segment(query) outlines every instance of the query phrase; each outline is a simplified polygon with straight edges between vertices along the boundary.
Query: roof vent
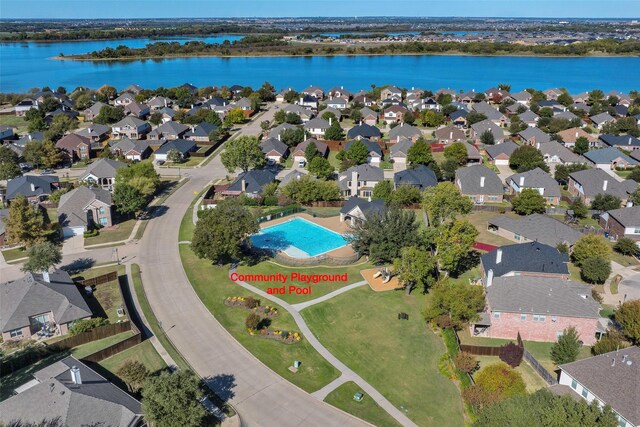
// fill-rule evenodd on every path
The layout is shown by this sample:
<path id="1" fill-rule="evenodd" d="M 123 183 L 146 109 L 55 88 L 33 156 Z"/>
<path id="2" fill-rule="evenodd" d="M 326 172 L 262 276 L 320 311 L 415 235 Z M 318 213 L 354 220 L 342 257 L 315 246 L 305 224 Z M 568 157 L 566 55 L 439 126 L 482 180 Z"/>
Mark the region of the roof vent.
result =
<path id="1" fill-rule="evenodd" d="M 612 359 L 611 367 L 614 367 L 615 365 L 615 358 Z"/>

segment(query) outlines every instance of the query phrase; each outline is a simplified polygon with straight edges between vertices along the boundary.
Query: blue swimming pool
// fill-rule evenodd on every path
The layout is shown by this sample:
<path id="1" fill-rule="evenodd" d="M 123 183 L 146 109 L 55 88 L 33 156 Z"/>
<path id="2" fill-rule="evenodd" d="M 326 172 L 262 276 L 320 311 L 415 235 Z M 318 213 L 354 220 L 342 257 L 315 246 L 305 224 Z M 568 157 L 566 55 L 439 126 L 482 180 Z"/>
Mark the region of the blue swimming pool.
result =
<path id="1" fill-rule="evenodd" d="M 347 242 L 343 236 L 337 233 L 323 227 L 301 218 L 294 218 L 289 221 L 262 229 L 259 233 L 250 237 L 253 245 L 259 248 L 281 251 L 294 258 L 306 258 L 319 255 L 347 245 Z"/>

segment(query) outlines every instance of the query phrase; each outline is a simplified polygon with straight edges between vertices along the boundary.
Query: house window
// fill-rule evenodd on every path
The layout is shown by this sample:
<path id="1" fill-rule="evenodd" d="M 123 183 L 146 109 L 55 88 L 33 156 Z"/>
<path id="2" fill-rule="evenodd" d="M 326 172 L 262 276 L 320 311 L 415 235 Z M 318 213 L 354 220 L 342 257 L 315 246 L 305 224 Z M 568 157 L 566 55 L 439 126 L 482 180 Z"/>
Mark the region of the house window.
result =
<path id="1" fill-rule="evenodd" d="M 620 416 L 619 421 L 619 426 L 622 427 L 626 427 L 627 425 L 626 421 L 622 418 Z"/>
<path id="2" fill-rule="evenodd" d="M 102 218 L 99 218 L 99 221 L 102 226 L 106 226 L 108 223 L 108 219 L 104 217 L 100 217 Z"/>
<path id="3" fill-rule="evenodd" d="M 514 234 L 514 238 L 516 241 L 520 241 L 521 237 L 519 234 Z"/>
<path id="4" fill-rule="evenodd" d="M 494 318 L 500 318 L 501 312 L 494 312 Z"/>
<path id="5" fill-rule="evenodd" d="M 527 314 L 521 314 L 520 317 L 521 321 L 526 321 L 527 319 Z"/>
<path id="6" fill-rule="evenodd" d="M 640 234 L 640 228 L 635 228 L 633 234 Z"/>
<path id="7" fill-rule="evenodd" d="M 370 197 L 372 196 L 372 192 L 368 190 L 367 191 L 363 191 L 362 193 L 363 197 Z"/>
<path id="8" fill-rule="evenodd" d="M 563 336 L 563 331 L 557 331 L 556 334 L 556 339 L 558 339 Z"/>
<path id="9" fill-rule="evenodd" d="M 34 316 L 30 318 L 30 322 L 33 328 L 39 329 L 49 321 L 49 315 L 50 314 L 47 313 L 35 316 Z"/>
<path id="10" fill-rule="evenodd" d="M 542 315 L 539 316 L 539 321 L 542 322 L 544 322 L 546 320 L 546 316 Z"/>
<path id="11" fill-rule="evenodd" d="M 23 334 L 22 329 L 15 329 L 10 331 L 10 337 L 14 338 L 17 337 L 21 337 Z"/>
<path id="12" fill-rule="evenodd" d="M 99 209 L 99 213 L 102 214 L 106 213 L 105 212 L 105 211 L 104 207 L 100 207 Z"/>
<path id="13" fill-rule="evenodd" d="M 574 378 L 571 383 L 571 388 L 575 390 L 577 389 L 577 382 Z"/>
<path id="14" fill-rule="evenodd" d="M 581 395 L 585 398 L 589 397 L 588 396 L 588 391 L 587 389 L 583 387 L 583 389 Z"/>

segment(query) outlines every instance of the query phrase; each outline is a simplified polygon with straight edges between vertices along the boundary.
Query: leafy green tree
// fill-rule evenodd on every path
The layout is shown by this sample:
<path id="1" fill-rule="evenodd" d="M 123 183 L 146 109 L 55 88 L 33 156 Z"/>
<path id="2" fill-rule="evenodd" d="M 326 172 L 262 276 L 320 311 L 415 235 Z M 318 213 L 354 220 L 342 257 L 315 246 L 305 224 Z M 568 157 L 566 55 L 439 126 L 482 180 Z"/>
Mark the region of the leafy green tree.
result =
<path id="1" fill-rule="evenodd" d="M 341 141 L 345 139 L 345 135 L 344 131 L 340 125 L 338 121 L 334 121 L 329 128 L 325 131 L 324 138 L 330 141 Z"/>
<path id="2" fill-rule="evenodd" d="M 587 259 L 597 257 L 599 257 L 608 261 L 611 259 L 611 248 L 607 240 L 602 236 L 588 234 L 581 237 L 574 245 L 571 257 L 572 261 L 579 267 L 583 265 Z"/>
<path id="3" fill-rule="evenodd" d="M 69 189 L 65 187 L 54 190 L 49 197 L 49 201 L 53 203 L 59 203 L 61 197 L 69 191 Z"/>
<path id="4" fill-rule="evenodd" d="M 449 160 L 453 160 L 457 162 L 458 165 L 463 165 L 467 163 L 468 156 L 466 147 L 463 142 L 455 142 L 446 146 L 444 150 L 444 157 Z"/>
<path id="5" fill-rule="evenodd" d="M 640 248 L 633 239 L 624 237 L 620 237 L 614 246 L 614 250 L 617 252 L 627 256 L 633 256 L 638 253 L 640 253 Z"/>
<path id="6" fill-rule="evenodd" d="M 630 179 L 631 179 L 639 183 L 640 183 L 640 167 L 635 167 L 637 168 L 632 169 L 630 173 L 627 178 Z"/>
<path id="7" fill-rule="evenodd" d="M 157 126 L 161 123 L 162 123 L 163 116 L 162 115 L 160 112 L 155 112 L 151 114 L 149 118 L 149 122 L 154 125 Z M 214 114 L 216 113 L 214 112 L 213 112 Z"/>
<path id="8" fill-rule="evenodd" d="M 569 326 L 568 328 L 564 329 L 563 334 L 559 337 L 557 342 L 551 347 L 551 358 L 556 365 L 566 364 L 576 360 L 580 350 L 581 346 L 579 339 L 580 338 L 574 326 Z"/>
<path id="9" fill-rule="evenodd" d="M 276 124 L 281 124 L 285 122 L 286 118 L 286 111 L 282 109 L 277 110 L 274 115 L 274 120 Z"/>
<path id="10" fill-rule="evenodd" d="M 615 312 L 615 319 L 622 327 L 623 332 L 628 339 L 635 345 L 640 344 L 640 300 L 636 299 L 627 301 L 620 305 Z"/>
<path id="11" fill-rule="evenodd" d="M 418 244 L 418 224 L 415 220 L 415 214 L 392 206 L 388 208 L 383 212 L 369 215 L 365 220 L 357 220 L 347 238 L 357 252 L 363 255 L 368 255 L 371 261 L 377 264 L 388 263 L 399 257 L 402 248 Z"/>
<path id="12" fill-rule="evenodd" d="M 484 114 L 478 113 L 474 111 L 472 111 L 467 114 L 466 119 L 469 126 L 487 119 L 487 118 Z"/>
<path id="13" fill-rule="evenodd" d="M 441 169 L 443 179 L 451 181 L 455 178 L 455 174 L 457 170 L 460 166 L 457 161 L 452 159 L 448 159 L 443 162 L 440 167 Z"/>
<path id="14" fill-rule="evenodd" d="M 496 396 L 500 400 L 510 397 L 526 394 L 526 386 L 520 373 L 510 367 L 506 363 L 500 362 L 498 363 L 489 365 L 481 369 L 475 376 L 475 382 L 478 387 L 491 394 Z"/>
<path id="15" fill-rule="evenodd" d="M 198 257 L 207 259 L 215 263 L 241 258 L 242 253 L 242 245 L 250 243 L 249 235 L 259 232 L 259 226 L 256 218 L 246 207 L 241 205 L 239 201 L 228 199 L 218 204 L 216 208 L 203 211 L 199 218 L 194 231 L 191 246 L 194 252 Z M 233 221 L 228 220 L 233 217 Z"/>
<path id="16" fill-rule="evenodd" d="M 244 123 L 246 119 L 243 110 L 240 108 L 234 108 L 228 112 L 224 120 L 224 124 L 227 126 L 230 126 L 234 124 L 240 124 Z"/>
<path id="17" fill-rule="evenodd" d="M 294 112 L 287 112 L 285 115 L 285 120 L 283 121 L 289 124 L 297 125 L 302 124 L 302 120 L 299 115 Z"/>
<path id="18" fill-rule="evenodd" d="M 423 208 L 426 212 L 432 225 L 442 224 L 448 220 L 453 220 L 458 215 L 470 213 L 473 206 L 473 202 L 468 197 L 461 195 L 457 187 L 453 183 L 445 182 L 441 182 L 437 186 L 428 188 L 424 193 L 423 200 Z"/>
<path id="19" fill-rule="evenodd" d="M 573 150 L 575 154 L 581 155 L 589 151 L 589 141 L 586 137 L 582 136 L 581 136 L 576 139 L 576 141 Z"/>
<path id="20" fill-rule="evenodd" d="M 290 147 L 293 147 L 304 141 L 305 137 L 305 133 L 303 128 L 297 128 L 295 129 L 285 129 L 280 133 L 280 137 L 281 141 Z"/>
<path id="21" fill-rule="evenodd" d="M 117 376 L 125 382 L 130 392 L 135 393 L 140 391 L 146 379 L 149 377 L 150 373 L 147 369 L 144 364 L 137 360 L 127 359 L 121 364 L 116 372 Z"/>
<path id="22" fill-rule="evenodd" d="M 150 160 L 144 160 L 116 170 L 116 174 L 115 179 L 116 187 L 121 184 L 127 184 L 135 188 L 146 197 L 150 197 L 156 190 L 160 184 L 160 178 L 153 166 Z"/>
<path id="23" fill-rule="evenodd" d="M 435 240 L 436 252 L 436 256 L 438 260 L 438 269 L 446 274 L 451 273 L 459 273 L 470 255 L 471 249 L 479 233 L 473 224 L 466 220 L 456 220 L 448 224 L 445 224 L 440 227 L 440 231 Z"/>
<path id="24" fill-rule="evenodd" d="M 297 203 L 307 204 L 316 201 L 321 201 L 340 200 L 341 196 L 340 189 L 335 181 L 326 181 L 316 180 L 309 176 L 303 176 L 302 178 L 291 181 L 282 188 L 282 194 Z"/>
<path id="25" fill-rule="evenodd" d="M 105 147 L 100 154 L 100 158 L 107 159 L 115 159 L 116 157 L 115 155 L 110 148 L 111 147 Z"/>
<path id="26" fill-rule="evenodd" d="M 354 165 L 358 165 L 367 163 L 369 152 L 367 146 L 360 140 L 356 140 L 351 143 L 348 149 L 344 153 L 344 158 L 349 161 L 353 163 Z"/>
<path id="27" fill-rule="evenodd" d="M 87 332 L 99 327 L 104 326 L 109 324 L 109 320 L 101 317 L 96 317 L 98 318 L 84 319 L 74 321 L 69 329 L 69 335 L 74 336 L 82 333 Z"/>
<path id="28" fill-rule="evenodd" d="M 28 132 L 45 131 L 48 127 L 48 126 L 43 117 L 39 116 L 35 116 L 31 121 L 30 119 L 28 127 Z M 34 111 L 34 109 L 33 109 L 29 111 Z"/>
<path id="29" fill-rule="evenodd" d="M 460 330 L 465 324 L 479 319 L 478 312 L 484 309 L 485 305 L 484 290 L 479 286 L 473 286 L 463 281 L 459 281 L 449 282 L 445 280 L 433 286 L 430 292 L 431 297 L 424 312 L 425 320 L 432 321 L 442 317 L 447 317 L 448 321 L 455 329 Z"/>
<path id="30" fill-rule="evenodd" d="M 124 183 L 115 186 L 113 197 L 113 201 L 118 212 L 124 215 L 129 215 L 133 216 L 137 213 L 142 211 L 146 205 L 146 199 L 142 193 L 136 188 L 130 185 Z"/>
<path id="31" fill-rule="evenodd" d="M 60 247 L 50 242 L 44 242 L 40 243 L 36 243 L 27 250 L 28 261 L 22 266 L 22 271 L 36 273 L 47 272 L 56 264 L 60 263 L 62 260 L 62 253 Z"/>
<path id="32" fill-rule="evenodd" d="M 480 136 L 480 142 L 484 144 L 485 145 L 494 145 L 495 143 L 495 138 L 492 132 L 488 129 L 487 128 Z"/>
<path id="33" fill-rule="evenodd" d="M 117 91 L 115 87 L 108 85 L 104 85 L 98 89 L 98 93 L 99 93 L 104 96 L 108 99 L 114 99 L 117 95 Z"/>
<path id="34" fill-rule="evenodd" d="M 519 173 L 521 173 L 538 168 L 548 172 L 549 168 L 544 161 L 544 157 L 538 148 L 528 145 L 522 145 L 513 151 L 509 160 L 509 167 Z"/>
<path id="35" fill-rule="evenodd" d="M 362 114 L 360 110 L 361 109 L 352 109 L 350 117 L 353 122 L 355 123 L 359 123 L 362 119 Z"/>
<path id="36" fill-rule="evenodd" d="M 310 141 L 306 148 L 304 152 L 307 163 L 310 163 L 315 157 L 320 155 L 320 154 L 315 143 L 316 142 Z"/>
<path id="37" fill-rule="evenodd" d="M 578 218 L 584 218 L 587 216 L 588 212 L 588 206 L 585 205 L 581 198 L 577 197 L 573 199 L 569 205 L 569 209 L 573 211 L 575 216 Z"/>
<path id="38" fill-rule="evenodd" d="M 420 203 L 422 198 L 422 194 L 420 190 L 414 186 L 408 185 L 401 185 L 392 193 L 391 200 L 391 204 L 398 206 L 405 207 L 413 204 Z"/>
<path id="39" fill-rule="evenodd" d="M 48 168 L 52 168 L 58 165 L 62 160 L 62 154 L 60 150 L 49 140 L 44 140 L 41 145 L 41 163 L 44 167 Z"/>
<path id="40" fill-rule="evenodd" d="M 331 178 L 334 172 L 334 168 L 326 158 L 319 156 L 315 156 L 308 164 L 308 169 L 310 173 L 316 176 L 325 180 Z"/>
<path id="41" fill-rule="evenodd" d="M 410 167 L 415 167 L 419 165 L 426 165 L 430 164 L 433 160 L 433 156 L 431 151 L 431 147 L 423 138 L 419 138 L 407 151 L 407 159 Z"/>
<path id="42" fill-rule="evenodd" d="M 555 169 L 554 175 L 554 179 L 560 183 L 567 183 L 569 179 L 569 175 L 575 172 L 590 169 L 588 165 L 580 163 L 573 164 L 567 164 L 569 165 L 561 164 L 557 165 Z"/>
<path id="43" fill-rule="evenodd" d="M 620 198 L 612 194 L 605 193 L 601 193 L 596 195 L 592 201 L 591 206 L 592 210 L 607 211 L 612 210 L 620 208 L 622 202 Z"/>
<path id="44" fill-rule="evenodd" d="M 37 118 L 39 118 L 44 119 L 45 115 L 45 111 L 37 108 L 32 108 L 26 112 L 24 116 L 24 120 L 31 122 L 33 120 Z"/>
<path id="45" fill-rule="evenodd" d="M 56 141 L 62 137 L 65 133 L 75 129 L 78 127 L 78 119 L 73 119 L 63 114 L 60 114 L 54 118 L 49 128 L 45 132 L 45 139 L 52 141 Z"/>
<path id="46" fill-rule="evenodd" d="M 158 427 L 171 427 L 175 426 L 192 427 L 198 427 L 204 425 L 207 414 L 204 408 L 199 401 L 203 394 L 202 382 L 190 371 L 181 370 L 171 373 L 164 371 L 158 376 L 150 376 L 145 382 L 142 393 L 142 407 L 146 420 Z"/>
<path id="47" fill-rule="evenodd" d="M 19 159 L 16 153 L 6 146 L 0 146 L 0 180 L 9 180 L 21 175 L 22 173 L 20 168 L 18 164 Z"/>
<path id="48" fill-rule="evenodd" d="M 571 106 L 573 103 L 573 99 L 568 92 L 563 92 L 562 94 L 558 96 L 557 101 L 561 104 L 567 107 Z"/>
<path id="49" fill-rule="evenodd" d="M 172 149 L 167 152 L 167 157 L 166 155 L 167 161 L 168 161 L 175 164 L 180 163 L 184 160 L 183 159 L 182 155 L 179 150 L 175 149 Z"/>
<path id="50" fill-rule="evenodd" d="M 29 247 L 44 240 L 46 233 L 44 225 L 44 218 L 42 213 L 38 206 L 32 206 L 24 196 L 20 195 L 13 199 L 9 208 L 9 214 L 5 219 L 4 217 L 7 240 L 12 243 L 21 243 Z"/>
<path id="51" fill-rule="evenodd" d="M 629 347 L 629 343 L 624 340 L 624 335 L 619 331 L 615 329 L 611 329 L 596 342 L 592 348 L 592 355 L 598 355 L 622 349 Z"/>
<path id="52" fill-rule="evenodd" d="M 534 213 L 544 213 L 546 210 L 546 202 L 543 196 L 535 189 L 529 188 L 524 188 L 517 196 L 512 199 L 512 205 L 513 211 L 521 215 L 530 215 Z"/>
<path id="53" fill-rule="evenodd" d="M 114 107 L 109 106 L 105 104 L 100 110 L 99 114 L 93 120 L 94 123 L 103 125 L 116 123 L 124 118 L 124 108 L 120 106 Z"/>
<path id="54" fill-rule="evenodd" d="M 266 159 L 262 150 L 256 137 L 248 136 L 243 136 L 231 140 L 226 143 L 226 148 L 221 157 L 222 163 L 229 172 L 233 172 L 238 168 L 245 172 L 252 168 L 258 168 L 266 165 Z"/>
<path id="55" fill-rule="evenodd" d="M 629 196 L 628 201 L 630 201 L 633 205 L 634 206 L 640 206 L 640 188 L 638 188 Z"/>
<path id="56" fill-rule="evenodd" d="M 384 200 L 386 204 L 390 204 L 394 190 L 391 181 L 386 180 L 382 180 L 375 185 L 373 191 L 372 198 L 375 199 Z"/>
<path id="57" fill-rule="evenodd" d="M 423 125 L 430 127 L 438 127 L 445 123 L 445 117 L 441 114 L 435 111 L 431 110 L 424 110 L 420 115 L 420 119 Z"/>
<path id="58" fill-rule="evenodd" d="M 421 249 L 415 246 L 401 248 L 400 257 L 394 260 L 394 270 L 398 275 L 399 282 L 404 286 L 408 295 L 416 287 L 423 289 L 424 294 L 435 282 L 435 276 L 436 261 L 430 251 Z"/>

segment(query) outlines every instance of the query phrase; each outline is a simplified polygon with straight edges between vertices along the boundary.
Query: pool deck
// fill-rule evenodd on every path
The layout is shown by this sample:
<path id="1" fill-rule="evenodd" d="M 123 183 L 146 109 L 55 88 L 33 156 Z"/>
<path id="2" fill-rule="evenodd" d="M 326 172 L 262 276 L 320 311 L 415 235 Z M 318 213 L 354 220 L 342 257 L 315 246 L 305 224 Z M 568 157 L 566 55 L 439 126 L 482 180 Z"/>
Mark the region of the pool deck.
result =
<path id="1" fill-rule="evenodd" d="M 324 218 L 314 217 L 311 215 L 304 213 L 297 213 L 297 214 L 276 219 L 260 224 L 261 229 L 283 223 L 295 218 L 301 218 L 321 226 L 340 234 L 344 234 L 349 232 L 349 225 L 345 222 L 341 222 L 339 216 Z M 325 253 L 327 255 L 340 258 L 353 256 L 355 253 L 350 244 Z"/>

